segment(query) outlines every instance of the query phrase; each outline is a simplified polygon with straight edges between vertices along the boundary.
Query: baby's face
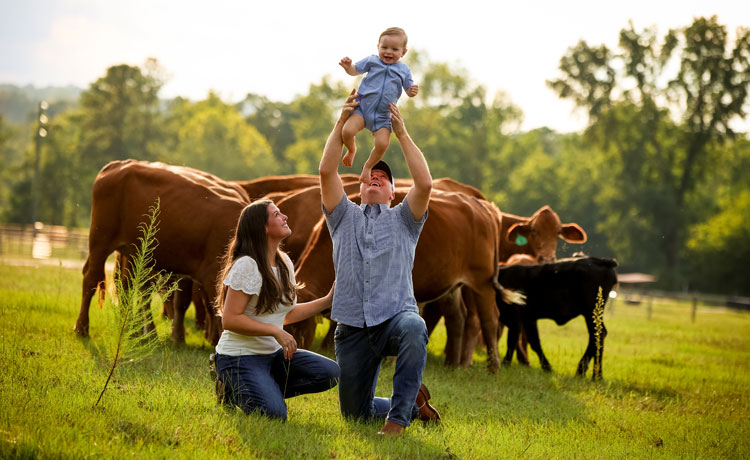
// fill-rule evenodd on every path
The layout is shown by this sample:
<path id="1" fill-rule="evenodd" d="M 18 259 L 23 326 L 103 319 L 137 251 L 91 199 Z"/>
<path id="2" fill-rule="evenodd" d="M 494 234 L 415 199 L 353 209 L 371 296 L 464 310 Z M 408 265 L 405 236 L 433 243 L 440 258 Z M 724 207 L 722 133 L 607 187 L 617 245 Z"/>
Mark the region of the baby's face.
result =
<path id="1" fill-rule="evenodd" d="M 387 64 L 392 64 L 398 62 L 407 50 L 404 47 L 404 37 L 397 35 L 384 35 L 380 40 L 378 47 L 378 54 L 380 59 Z"/>

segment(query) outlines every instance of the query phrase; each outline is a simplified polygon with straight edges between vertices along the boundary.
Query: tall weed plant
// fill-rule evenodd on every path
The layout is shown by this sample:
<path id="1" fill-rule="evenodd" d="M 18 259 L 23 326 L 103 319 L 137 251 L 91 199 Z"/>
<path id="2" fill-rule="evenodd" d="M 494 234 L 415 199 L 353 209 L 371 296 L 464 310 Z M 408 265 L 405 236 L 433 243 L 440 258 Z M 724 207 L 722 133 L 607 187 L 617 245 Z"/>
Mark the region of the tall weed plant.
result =
<path id="1" fill-rule="evenodd" d="M 94 407 L 99 404 L 118 365 L 124 360 L 133 362 L 151 354 L 159 341 L 153 322 L 150 305 L 156 295 L 166 298 L 177 289 L 177 282 L 169 283 L 170 273 L 153 270 L 154 262 L 153 253 L 157 246 L 158 218 L 160 211 L 160 202 L 158 198 L 150 209 L 145 221 L 139 225 L 142 235 L 135 246 L 134 255 L 128 259 L 128 268 L 117 267 L 114 278 L 116 296 L 108 296 L 107 307 L 113 314 L 109 323 L 111 335 L 114 339 L 107 354 L 109 358 L 109 371 L 105 382 Z"/>

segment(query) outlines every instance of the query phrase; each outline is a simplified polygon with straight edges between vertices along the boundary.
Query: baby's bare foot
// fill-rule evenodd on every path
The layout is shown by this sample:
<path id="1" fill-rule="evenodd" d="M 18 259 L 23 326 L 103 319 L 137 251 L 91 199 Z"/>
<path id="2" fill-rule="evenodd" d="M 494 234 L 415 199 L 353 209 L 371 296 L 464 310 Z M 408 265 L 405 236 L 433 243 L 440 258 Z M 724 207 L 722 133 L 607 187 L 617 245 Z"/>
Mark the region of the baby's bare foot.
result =
<path id="1" fill-rule="evenodd" d="M 362 183 L 369 183 L 371 179 L 371 168 L 369 168 L 365 166 L 360 176 L 359 181 Z"/>
<path id="2" fill-rule="evenodd" d="M 355 156 L 356 151 L 348 150 L 346 154 L 344 156 L 342 160 L 342 162 L 346 167 L 351 168 L 353 164 L 353 160 Z"/>

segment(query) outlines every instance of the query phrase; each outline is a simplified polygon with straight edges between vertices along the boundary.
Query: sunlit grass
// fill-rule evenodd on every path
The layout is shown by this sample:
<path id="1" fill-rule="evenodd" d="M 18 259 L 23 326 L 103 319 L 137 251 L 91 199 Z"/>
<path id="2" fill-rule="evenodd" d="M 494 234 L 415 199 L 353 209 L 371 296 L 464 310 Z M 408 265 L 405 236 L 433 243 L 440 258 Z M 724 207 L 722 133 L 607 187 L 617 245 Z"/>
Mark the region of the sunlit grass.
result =
<path id="1" fill-rule="evenodd" d="M 747 434 L 750 423 L 750 314 L 699 306 L 694 324 L 691 319 L 691 304 L 655 301 L 650 321 L 645 307 L 617 303 L 605 311 L 604 321 L 608 331 L 603 350 L 603 380 L 599 382 L 574 377 L 576 366 L 587 345 L 587 331 L 582 317 L 560 328 L 548 320 L 539 321 L 542 343 L 555 373 L 542 372 L 534 352 L 530 352 L 531 368 L 515 364 L 493 375 L 487 374 L 484 351 L 478 350 L 472 369 L 448 369 L 442 366 L 446 332 L 441 323 L 430 338 L 425 380 L 444 419 L 440 426 L 412 425 L 401 439 L 382 439 L 375 434 L 381 425 L 345 422 L 339 415 L 336 390 L 289 399 L 289 420 L 285 423 L 216 406 L 208 368 L 209 345 L 195 326 L 193 309 L 188 311 L 186 345 L 179 348 L 168 342 L 170 324 L 159 315 L 158 301 L 152 305 L 162 343 L 143 361 L 122 364 L 97 410 L 91 407 L 106 376 L 105 311 L 92 304 L 90 339 L 80 339 L 72 332 L 80 303 L 81 271 L 55 267 L 0 267 L 0 458 L 86 458 L 464 458 L 747 458 L 750 448 Z M 394 363 L 387 360 L 381 373 L 378 395 L 389 396 Z M 323 323 L 318 330 L 318 342 L 328 325 Z"/>

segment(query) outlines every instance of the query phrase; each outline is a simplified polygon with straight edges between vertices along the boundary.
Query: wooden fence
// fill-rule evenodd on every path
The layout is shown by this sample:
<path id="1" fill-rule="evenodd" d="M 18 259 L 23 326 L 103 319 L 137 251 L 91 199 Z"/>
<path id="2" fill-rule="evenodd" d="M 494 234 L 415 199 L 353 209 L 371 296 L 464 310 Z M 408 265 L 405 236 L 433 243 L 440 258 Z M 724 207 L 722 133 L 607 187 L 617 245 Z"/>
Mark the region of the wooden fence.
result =
<path id="1" fill-rule="evenodd" d="M 42 259 L 56 258 L 60 259 L 85 260 L 88 253 L 88 229 L 71 229 L 61 226 L 45 225 L 41 223 L 34 225 L 4 224 L 0 225 L 0 257 L 18 257 Z"/>

